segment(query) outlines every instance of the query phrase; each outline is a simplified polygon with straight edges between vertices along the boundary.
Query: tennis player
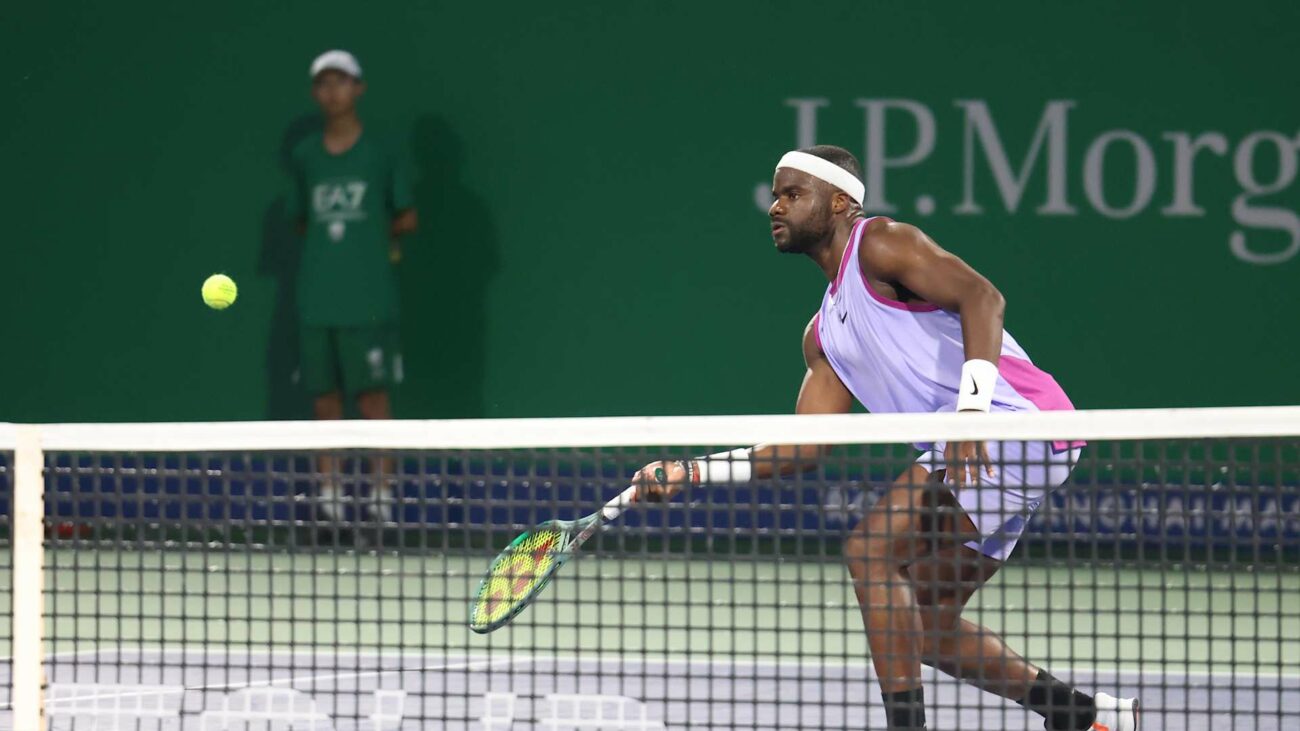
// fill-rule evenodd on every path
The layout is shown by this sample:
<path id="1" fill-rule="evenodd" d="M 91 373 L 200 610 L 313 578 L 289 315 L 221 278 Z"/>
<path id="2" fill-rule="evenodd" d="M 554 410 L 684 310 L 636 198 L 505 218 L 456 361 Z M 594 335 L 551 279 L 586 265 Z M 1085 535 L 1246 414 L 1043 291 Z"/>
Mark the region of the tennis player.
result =
<path id="1" fill-rule="evenodd" d="M 863 188 L 858 160 L 843 148 L 821 145 L 783 155 L 776 169 L 770 211 L 772 237 L 779 252 L 806 255 L 831 282 L 802 339 L 807 368 L 795 407 L 799 414 L 849 413 L 854 397 L 873 413 L 954 411 L 979 413 L 1074 409 L 1055 379 L 1034 365 L 1022 347 L 1003 328 L 1004 298 L 989 281 L 912 225 L 862 214 Z M 860 607 L 890 729 L 925 729 L 922 663 L 1018 703 L 1044 717 L 1046 730 L 1136 731 L 1138 725 L 1138 700 L 1080 692 L 1015 654 L 996 633 L 959 616 L 974 592 L 992 577 L 1012 552 L 1028 520 L 1048 492 L 1066 481 L 1083 443 L 967 442 L 920 444 L 921 456 L 868 512 L 843 546 Z M 761 445 L 693 460 L 652 463 L 636 475 L 646 499 L 668 499 L 685 484 L 734 484 L 812 468 L 828 446 Z"/>

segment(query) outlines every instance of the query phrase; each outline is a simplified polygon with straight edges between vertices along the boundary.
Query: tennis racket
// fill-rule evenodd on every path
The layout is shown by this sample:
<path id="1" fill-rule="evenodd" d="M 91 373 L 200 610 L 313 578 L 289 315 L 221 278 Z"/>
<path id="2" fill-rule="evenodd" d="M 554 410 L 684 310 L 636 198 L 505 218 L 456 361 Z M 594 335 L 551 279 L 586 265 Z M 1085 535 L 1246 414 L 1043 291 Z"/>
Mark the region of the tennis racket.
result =
<path id="1" fill-rule="evenodd" d="M 573 557 L 581 545 L 601 526 L 618 518 L 636 496 L 638 486 L 634 485 L 627 488 L 596 512 L 574 521 L 555 520 L 544 522 L 518 536 L 495 558 L 482 581 L 470 607 L 470 628 L 477 633 L 485 634 L 504 626 L 540 595 L 559 569 Z M 657 470 L 656 478 L 663 482 L 662 470 Z"/>

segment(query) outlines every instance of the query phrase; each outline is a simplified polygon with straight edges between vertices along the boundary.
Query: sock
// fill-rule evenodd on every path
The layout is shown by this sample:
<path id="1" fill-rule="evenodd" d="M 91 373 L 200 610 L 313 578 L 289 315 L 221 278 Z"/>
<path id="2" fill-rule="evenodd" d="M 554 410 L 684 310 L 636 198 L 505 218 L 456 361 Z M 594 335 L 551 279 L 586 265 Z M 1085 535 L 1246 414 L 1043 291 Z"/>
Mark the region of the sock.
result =
<path id="1" fill-rule="evenodd" d="M 319 484 L 316 503 L 321 513 L 330 521 L 339 522 L 342 517 L 342 491 L 338 485 L 330 481 Z"/>
<path id="2" fill-rule="evenodd" d="M 925 717 L 923 687 L 918 688 L 890 693 L 882 691 L 882 698 L 886 712 L 888 727 L 891 731 L 925 731 Z"/>
<path id="3" fill-rule="evenodd" d="M 384 522 L 390 519 L 395 501 L 396 484 L 387 480 L 381 480 L 372 485 L 367 508 L 368 512 L 367 519 L 376 522 Z"/>
<path id="4" fill-rule="evenodd" d="M 1093 698 L 1066 685 L 1052 676 L 1044 670 L 1040 670 L 1025 697 L 1016 702 L 1044 717 L 1047 729 L 1051 731 L 1076 731 L 1090 728 L 1095 718 Z"/>

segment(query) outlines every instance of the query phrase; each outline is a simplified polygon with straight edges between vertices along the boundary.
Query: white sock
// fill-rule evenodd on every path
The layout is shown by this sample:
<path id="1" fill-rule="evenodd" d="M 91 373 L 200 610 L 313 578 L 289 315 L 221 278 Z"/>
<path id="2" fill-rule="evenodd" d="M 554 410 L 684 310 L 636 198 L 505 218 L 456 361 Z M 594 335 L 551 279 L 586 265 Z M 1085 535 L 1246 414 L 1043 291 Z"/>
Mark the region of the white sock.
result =
<path id="1" fill-rule="evenodd" d="M 343 513 L 341 501 L 343 496 L 340 486 L 332 481 L 320 483 L 318 490 L 318 498 L 317 503 L 322 513 L 332 521 L 339 521 Z"/>

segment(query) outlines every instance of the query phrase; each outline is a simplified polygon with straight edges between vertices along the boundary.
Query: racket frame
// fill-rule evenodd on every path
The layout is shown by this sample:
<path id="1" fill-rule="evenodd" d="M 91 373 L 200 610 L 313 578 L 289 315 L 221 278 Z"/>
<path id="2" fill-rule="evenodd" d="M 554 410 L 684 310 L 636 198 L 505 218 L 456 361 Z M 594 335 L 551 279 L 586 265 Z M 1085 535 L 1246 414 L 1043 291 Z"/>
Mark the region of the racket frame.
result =
<path id="1" fill-rule="evenodd" d="M 622 513 L 636 498 L 637 486 L 631 485 L 597 511 L 574 521 L 552 520 L 543 522 L 520 534 L 493 559 L 470 603 L 470 629 L 477 633 L 487 634 L 507 624 L 535 600 L 549 584 L 556 573 L 601 526 L 618 518 Z M 515 549 L 526 537 L 543 530 L 559 530 L 563 536 L 563 547 L 552 551 L 552 563 L 521 599 L 502 618 L 484 625 L 475 625 L 474 620 L 478 606 L 498 564 L 512 556 Z"/>

